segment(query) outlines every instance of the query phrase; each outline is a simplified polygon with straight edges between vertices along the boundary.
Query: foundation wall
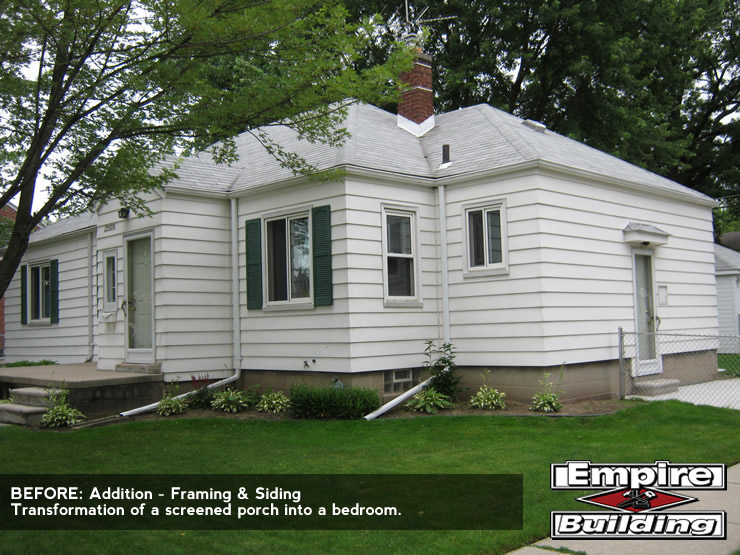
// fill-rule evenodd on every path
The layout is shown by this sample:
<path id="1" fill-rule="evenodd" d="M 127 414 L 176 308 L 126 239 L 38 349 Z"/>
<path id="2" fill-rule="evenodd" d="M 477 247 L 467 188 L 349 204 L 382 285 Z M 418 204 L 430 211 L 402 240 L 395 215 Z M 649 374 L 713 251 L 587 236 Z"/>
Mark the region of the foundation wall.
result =
<path id="1" fill-rule="evenodd" d="M 605 361 L 544 368 L 538 367 L 509 367 L 493 368 L 486 376 L 485 383 L 507 394 L 507 399 L 523 402 L 530 402 L 533 395 L 543 389 L 538 380 L 544 380 L 544 373 L 550 374 L 546 381 L 553 383 L 553 392 L 560 382 L 559 391 L 561 400 L 617 398 L 619 394 L 619 364 L 617 360 Z M 292 384 L 303 383 L 319 386 L 329 386 L 339 379 L 345 386 L 366 387 L 377 390 L 383 402 L 387 402 L 401 393 L 384 394 L 384 372 L 346 373 L 319 373 L 292 371 L 243 370 L 241 384 L 245 388 L 252 385 L 260 385 L 263 390 L 278 390 L 288 394 Z M 467 401 L 484 382 L 482 378 L 485 369 L 477 367 L 457 367 L 457 373 L 462 376 L 461 387 L 466 388 L 460 395 L 460 401 Z M 426 379 L 427 375 L 423 370 L 421 380 Z"/>

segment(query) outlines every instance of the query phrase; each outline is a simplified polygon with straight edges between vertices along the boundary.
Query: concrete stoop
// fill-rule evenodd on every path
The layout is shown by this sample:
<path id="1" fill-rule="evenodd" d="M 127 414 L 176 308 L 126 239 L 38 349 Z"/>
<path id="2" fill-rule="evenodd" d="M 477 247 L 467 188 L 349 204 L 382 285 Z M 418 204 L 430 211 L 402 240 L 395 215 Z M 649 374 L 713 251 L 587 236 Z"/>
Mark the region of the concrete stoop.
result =
<path id="1" fill-rule="evenodd" d="M 680 381 L 676 379 L 658 379 L 656 380 L 642 381 L 634 384 L 633 395 L 656 396 L 677 392 L 680 385 Z"/>
<path id="2" fill-rule="evenodd" d="M 59 394 L 60 390 L 52 390 L 35 387 L 24 387 L 9 390 L 13 400 L 13 403 L 0 404 L 0 423 L 14 424 L 28 426 L 37 426 L 49 407 L 53 406 L 53 402 L 49 397 L 52 392 Z"/>

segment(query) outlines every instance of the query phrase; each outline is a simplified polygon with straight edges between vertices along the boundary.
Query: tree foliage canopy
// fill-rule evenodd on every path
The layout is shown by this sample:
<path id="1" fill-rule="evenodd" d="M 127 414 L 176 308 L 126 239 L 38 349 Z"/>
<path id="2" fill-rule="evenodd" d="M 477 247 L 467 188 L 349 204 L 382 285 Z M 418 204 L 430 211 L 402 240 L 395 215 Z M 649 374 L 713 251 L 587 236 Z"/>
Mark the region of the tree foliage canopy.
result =
<path id="1" fill-rule="evenodd" d="M 351 97 L 373 102 L 396 91 L 395 78 L 409 57 L 399 48 L 384 63 L 355 70 L 355 60 L 371 39 L 374 27 L 368 20 L 349 24 L 344 7 L 335 0 L 5 0 L 0 6 L 0 87 L 0 207 L 13 199 L 18 206 L 18 217 L 0 269 L 0 293 L 4 292 L 26 248 L 31 230 L 48 214 L 59 211 L 76 212 L 115 197 L 133 209 L 142 208 L 139 195 L 172 179 L 172 171 L 150 172 L 150 168 L 168 154 L 200 150 L 219 141 L 212 151 L 217 161 L 228 162 L 235 158 L 231 136 L 276 122 L 289 124 L 308 140 L 334 142 L 344 138 L 340 127 L 343 100 Z M 40 210 L 31 212 L 40 175 L 50 184 L 50 197 Z M 265 144 L 283 162 L 302 170 L 300 162 L 275 145 Z"/>
<path id="2" fill-rule="evenodd" d="M 444 1 L 418 0 L 411 3 L 412 14 L 425 11 L 426 50 L 434 56 L 437 109 L 445 111 L 484 102 L 519 116 L 544 122 L 549 128 L 717 198 L 725 198 L 736 218 L 740 212 L 740 133 L 740 4 L 735 0 L 553 0 L 448 0 Z M 388 29 L 401 26 L 405 16 L 396 3 L 350 0 L 351 11 L 356 15 L 379 11 L 391 22 Z M 383 59 L 384 49 L 374 44 L 375 59 Z"/>

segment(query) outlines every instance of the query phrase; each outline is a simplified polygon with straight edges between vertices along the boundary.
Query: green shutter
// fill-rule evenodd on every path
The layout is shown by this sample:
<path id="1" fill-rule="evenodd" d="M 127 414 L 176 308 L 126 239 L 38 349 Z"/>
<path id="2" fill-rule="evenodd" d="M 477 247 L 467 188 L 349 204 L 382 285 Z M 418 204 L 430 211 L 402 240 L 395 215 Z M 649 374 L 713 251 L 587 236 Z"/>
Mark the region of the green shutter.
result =
<path id="1" fill-rule="evenodd" d="M 27 296 L 28 292 L 27 287 L 27 266 L 23 264 L 20 268 L 21 308 L 21 325 L 28 325 L 28 300 Z"/>
<path id="2" fill-rule="evenodd" d="M 246 271 L 247 293 L 247 308 L 251 310 L 254 309 L 262 309 L 263 305 L 262 278 L 261 232 L 261 228 L 262 224 L 260 219 L 254 219 L 246 222 Z"/>
<path id="3" fill-rule="evenodd" d="M 50 261 L 50 323 L 59 323 L 59 264 L 57 259 L 51 260 Z"/>
<path id="4" fill-rule="evenodd" d="M 314 276 L 313 284 L 314 288 L 314 306 L 332 305 L 333 301 L 332 270 L 331 235 L 331 214 L 330 205 L 314 207 L 312 213 L 313 266 Z"/>

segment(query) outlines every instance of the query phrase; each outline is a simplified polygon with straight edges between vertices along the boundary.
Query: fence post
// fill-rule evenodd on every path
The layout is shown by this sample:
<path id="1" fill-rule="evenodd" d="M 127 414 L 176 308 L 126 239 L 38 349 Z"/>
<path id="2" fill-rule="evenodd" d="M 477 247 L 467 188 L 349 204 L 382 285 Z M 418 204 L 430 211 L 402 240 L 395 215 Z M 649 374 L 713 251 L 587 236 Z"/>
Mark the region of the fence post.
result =
<path id="1" fill-rule="evenodd" d="M 618 328 L 619 344 L 619 398 L 624 400 L 625 394 L 625 381 L 624 348 L 624 338 L 623 329 L 621 326 Z"/>

